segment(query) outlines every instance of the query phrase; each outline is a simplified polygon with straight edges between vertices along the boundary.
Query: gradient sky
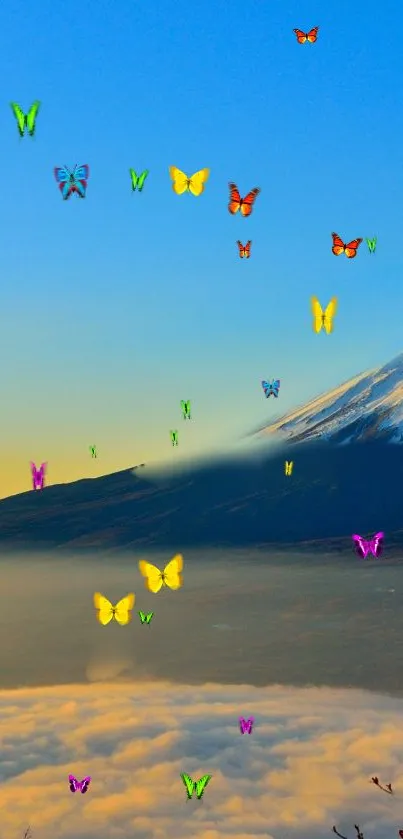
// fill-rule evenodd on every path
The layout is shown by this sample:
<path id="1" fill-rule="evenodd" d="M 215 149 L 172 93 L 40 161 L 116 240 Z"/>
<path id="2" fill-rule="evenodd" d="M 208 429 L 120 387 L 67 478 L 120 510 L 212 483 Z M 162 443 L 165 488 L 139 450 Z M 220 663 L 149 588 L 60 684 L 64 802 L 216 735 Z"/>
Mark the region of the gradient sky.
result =
<path id="1" fill-rule="evenodd" d="M 8 0 L 2 7 L 2 200 L 0 206 L 2 266 L 0 347 L 2 398 L 0 496 L 30 489 L 29 460 L 49 462 L 48 483 L 57 483 L 221 447 L 279 411 L 283 412 L 360 371 L 385 362 L 402 350 L 402 153 L 403 143 L 401 10 L 389 1 L 376 9 L 374 3 L 320 3 L 233 1 L 77 2 Z M 91 171 L 86 201 L 63 202 L 53 177 L 53 166 L 88 162 Z M 212 173 L 201 198 L 174 195 L 167 169 L 172 163 L 189 173 L 208 165 Z M 340 299 L 334 335 L 312 333 L 309 298 L 314 293 L 325 306 L 333 294 Z M 355 261 L 332 256 L 330 232 L 336 230 L 345 239 L 378 236 L 377 254 L 370 255 L 364 242 Z M 236 181 L 243 195 L 255 185 L 262 189 L 250 219 L 229 216 L 227 181 Z M 26 110 L 36 98 L 42 102 L 35 139 L 20 139 L 8 102 L 14 100 Z M 281 396 L 276 405 L 262 397 L 261 378 L 281 378 Z M 128 168 L 151 170 L 142 194 L 132 194 Z M 299 46 L 292 30 L 320 25 L 317 44 Z M 235 240 L 253 239 L 251 260 L 239 260 Z M 191 398 L 194 422 L 183 425 L 179 401 Z M 179 449 L 170 447 L 169 428 L 180 429 Z M 89 443 L 98 445 L 98 461 L 90 460 Z"/>

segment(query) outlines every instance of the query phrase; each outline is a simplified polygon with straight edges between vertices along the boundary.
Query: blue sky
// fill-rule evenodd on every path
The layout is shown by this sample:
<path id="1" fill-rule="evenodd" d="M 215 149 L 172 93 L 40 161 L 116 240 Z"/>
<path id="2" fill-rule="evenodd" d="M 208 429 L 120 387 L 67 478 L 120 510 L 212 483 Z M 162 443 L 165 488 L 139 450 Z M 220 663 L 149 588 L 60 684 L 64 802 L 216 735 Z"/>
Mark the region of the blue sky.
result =
<path id="1" fill-rule="evenodd" d="M 402 350 L 402 154 L 403 142 L 401 14 L 390 1 L 376 10 L 374 4 L 276 2 L 213 2 L 94 3 L 11 2 L 2 7 L 2 200 L 0 204 L 2 268 L 0 345 L 2 352 L 1 495 L 30 489 L 29 460 L 49 462 L 49 484 L 112 471 L 140 462 L 181 457 L 219 447 L 278 412 L 282 412 L 362 370 L 383 363 Z M 63 202 L 53 176 L 54 165 L 88 163 L 91 171 L 86 199 Z M 207 165 L 212 171 L 204 194 L 199 198 L 174 195 L 167 169 L 171 164 L 191 173 Z M 335 294 L 340 300 L 333 336 L 312 333 L 309 300 L 314 293 L 324 305 Z M 262 190 L 250 219 L 229 216 L 227 181 L 234 180 L 243 194 L 256 185 Z M 35 99 L 42 101 L 35 139 L 19 138 L 9 104 L 12 99 L 26 110 Z M 331 255 L 331 231 L 345 239 L 378 236 L 377 254 L 370 255 L 364 242 L 355 261 Z M 282 380 L 279 402 L 264 399 L 259 380 L 276 376 Z M 128 168 L 151 170 L 142 194 L 132 193 Z M 295 26 L 305 30 L 320 26 L 317 44 L 299 46 L 292 31 Z M 178 401 L 192 399 L 194 422 L 183 425 Z M 250 261 L 238 259 L 236 240 L 253 242 Z M 179 449 L 171 449 L 168 429 L 179 427 Z M 98 444 L 98 461 L 89 458 L 89 443 Z"/>

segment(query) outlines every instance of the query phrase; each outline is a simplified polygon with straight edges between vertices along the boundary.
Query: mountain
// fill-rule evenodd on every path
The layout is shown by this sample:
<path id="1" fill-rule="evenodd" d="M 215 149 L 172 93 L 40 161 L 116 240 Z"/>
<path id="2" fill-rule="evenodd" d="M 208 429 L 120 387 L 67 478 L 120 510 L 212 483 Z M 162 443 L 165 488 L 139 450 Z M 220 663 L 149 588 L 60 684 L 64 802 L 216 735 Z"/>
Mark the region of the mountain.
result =
<path id="1" fill-rule="evenodd" d="M 256 433 L 260 436 L 276 434 L 294 443 L 323 439 L 339 444 L 372 440 L 381 440 L 397 443 L 403 443 L 403 352 L 386 365 L 356 376 L 345 383 L 329 391 L 300 407 L 277 419 Z"/>

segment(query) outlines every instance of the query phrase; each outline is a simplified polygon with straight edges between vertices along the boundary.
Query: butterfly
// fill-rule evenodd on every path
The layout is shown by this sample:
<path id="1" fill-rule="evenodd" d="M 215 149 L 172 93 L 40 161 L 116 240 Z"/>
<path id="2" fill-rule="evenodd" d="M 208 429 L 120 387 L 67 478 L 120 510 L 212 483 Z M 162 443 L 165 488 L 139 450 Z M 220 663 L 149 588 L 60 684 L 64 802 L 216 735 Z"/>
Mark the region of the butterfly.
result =
<path id="1" fill-rule="evenodd" d="M 237 243 L 239 248 L 239 254 L 240 258 L 250 258 L 251 253 L 250 255 L 252 241 L 250 239 L 244 246 L 238 239 Z"/>
<path id="2" fill-rule="evenodd" d="M 187 791 L 187 798 L 188 800 L 192 799 L 193 793 L 196 792 L 197 799 L 201 799 L 203 795 L 205 789 L 212 777 L 211 775 L 205 775 L 198 781 L 193 781 L 190 776 L 185 773 L 181 773 L 181 777 Z"/>
<path id="3" fill-rule="evenodd" d="M 145 169 L 141 175 L 137 175 L 135 171 L 131 167 L 129 170 L 131 178 L 132 186 L 132 190 L 135 191 L 136 187 L 140 193 L 143 189 L 144 183 L 146 178 L 150 171 Z"/>
<path id="4" fill-rule="evenodd" d="M 374 253 L 376 249 L 377 239 L 375 236 L 373 239 L 370 239 L 366 238 L 366 242 L 370 253 Z"/>
<path id="5" fill-rule="evenodd" d="M 187 191 L 191 192 L 195 196 L 200 196 L 203 192 L 211 170 L 208 168 L 201 169 L 189 177 L 183 172 L 175 166 L 170 166 L 169 169 L 170 176 L 173 182 L 172 187 L 176 194 L 180 195 Z"/>
<path id="6" fill-rule="evenodd" d="M 178 431 L 176 430 L 171 430 L 170 433 L 171 441 L 173 446 L 178 446 Z"/>
<path id="7" fill-rule="evenodd" d="M 33 484 L 33 489 L 43 489 L 45 480 L 45 473 L 47 464 L 43 462 L 38 470 L 34 462 L 30 462 Z"/>
<path id="8" fill-rule="evenodd" d="M 140 618 L 141 624 L 150 624 L 153 616 L 155 612 L 145 613 L 141 611 L 138 612 Z"/>
<path id="9" fill-rule="evenodd" d="M 360 244 L 363 240 L 360 238 L 353 240 L 347 244 L 344 243 L 340 237 L 336 233 L 332 233 L 333 242 L 332 251 L 334 255 L 340 255 L 345 252 L 346 257 L 350 259 L 355 258 L 357 254 L 357 250 Z"/>
<path id="10" fill-rule="evenodd" d="M 22 136 L 23 138 L 26 128 L 29 135 L 33 138 L 35 131 L 36 123 L 36 119 L 40 106 L 40 101 L 35 101 L 30 108 L 27 114 L 25 114 L 17 103 L 10 103 L 14 116 L 16 117 L 18 130 L 21 138 Z"/>
<path id="11" fill-rule="evenodd" d="M 181 407 L 184 419 L 191 419 L 191 404 L 190 400 L 181 400 Z"/>
<path id="12" fill-rule="evenodd" d="M 228 209 L 231 214 L 235 214 L 239 210 L 244 217 L 248 216 L 252 213 L 254 201 L 261 191 L 260 188 L 255 188 L 248 193 L 245 198 L 241 198 L 239 191 L 235 183 L 231 182 L 229 183 L 230 197 Z"/>
<path id="13" fill-rule="evenodd" d="M 78 791 L 83 794 L 87 792 L 92 777 L 88 776 L 81 781 L 78 781 L 75 777 L 70 774 L 69 777 L 69 784 L 70 790 L 73 794 Z"/>
<path id="14" fill-rule="evenodd" d="M 66 167 L 54 167 L 54 175 L 58 184 L 64 200 L 67 200 L 73 193 L 77 193 L 81 198 L 85 198 L 87 186 L 87 182 L 89 177 L 89 166 L 86 164 L 78 166 L 76 164 L 72 172 Z"/>
<path id="15" fill-rule="evenodd" d="M 96 446 L 94 445 L 90 445 L 89 448 L 91 455 L 92 458 L 97 458 Z"/>
<path id="16" fill-rule="evenodd" d="M 97 611 L 97 619 L 100 624 L 104 626 L 108 625 L 113 619 L 121 626 L 127 625 L 131 621 L 132 617 L 131 613 L 135 602 L 135 593 L 130 593 L 121 599 L 115 606 L 104 596 L 97 591 L 93 596 L 93 600 L 94 606 Z"/>
<path id="17" fill-rule="evenodd" d="M 285 474 L 286 476 L 290 476 L 292 475 L 293 467 L 293 461 L 285 461 Z"/>
<path id="18" fill-rule="evenodd" d="M 166 586 L 173 590 L 177 590 L 183 586 L 183 578 L 182 574 L 183 566 L 183 555 L 177 554 L 171 559 L 162 571 L 154 565 L 144 560 L 139 560 L 139 569 L 145 581 L 145 586 L 147 590 L 153 593 L 158 593 L 163 586 Z"/>
<path id="19" fill-rule="evenodd" d="M 240 717 L 239 719 L 239 723 L 241 735 L 246 733 L 251 734 L 252 732 L 253 725 L 254 721 L 254 717 L 252 717 L 247 720 L 243 719 L 245 718 Z"/>
<path id="20" fill-rule="evenodd" d="M 311 29 L 308 33 L 304 33 L 304 32 L 298 29 L 293 29 L 293 31 L 296 35 L 298 43 L 302 44 L 306 42 L 312 43 L 316 42 L 317 38 L 317 34 L 320 26 L 318 26 Z"/>
<path id="21" fill-rule="evenodd" d="M 261 384 L 265 395 L 268 399 L 272 394 L 276 398 L 278 398 L 280 385 L 280 380 L 274 380 L 274 378 L 270 384 L 268 381 L 262 380 Z"/>
<path id="22" fill-rule="evenodd" d="M 323 310 L 321 305 L 316 297 L 312 296 L 311 299 L 311 306 L 313 317 L 313 329 L 315 333 L 319 333 L 323 327 L 327 334 L 330 334 L 333 330 L 333 319 L 337 312 L 337 298 L 333 297 L 327 306 L 325 310 Z"/>
<path id="23" fill-rule="evenodd" d="M 379 532 L 374 535 L 372 539 L 367 540 L 356 534 L 351 535 L 354 543 L 354 547 L 357 554 L 362 558 L 366 558 L 368 554 L 372 554 L 375 557 L 379 557 L 383 551 L 383 544 L 384 532 Z"/>

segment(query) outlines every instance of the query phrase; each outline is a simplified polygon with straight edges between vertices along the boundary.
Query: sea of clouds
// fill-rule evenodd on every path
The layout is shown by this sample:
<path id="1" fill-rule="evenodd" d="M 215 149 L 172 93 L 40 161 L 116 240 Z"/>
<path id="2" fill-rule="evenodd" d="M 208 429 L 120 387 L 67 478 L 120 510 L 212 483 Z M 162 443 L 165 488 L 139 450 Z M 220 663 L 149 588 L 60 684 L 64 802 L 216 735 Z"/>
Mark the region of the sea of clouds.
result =
<path id="1" fill-rule="evenodd" d="M 398 836 L 398 829 L 403 827 L 403 701 L 354 690 L 206 685 L 195 687 L 156 682 L 137 684 L 93 681 L 88 685 L 12 690 L 0 693 L 0 839 L 21 839 L 29 824 L 33 839 L 168 839 L 205 839 L 267 837 L 274 839 L 328 839 L 333 824 L 349 839 L 355 839 L 354 823 L 360 826 L 366 839 L 386 839 Z M 196 780 L 206 773 L 213 775 L 201 801 L 188 799 L 180 775 L 184 771 Z M 91 786 L 85 795 L 69 793 L 68 773 L 80 779 L 91 774 Z M 369 782 L 372 774 L 393 785 L 396 794 L 388 796 Z M 256 717 L 252 735 L 240 735 L 238 716 Z M 103 677 L 94 672 L 89 679 Z"/>

